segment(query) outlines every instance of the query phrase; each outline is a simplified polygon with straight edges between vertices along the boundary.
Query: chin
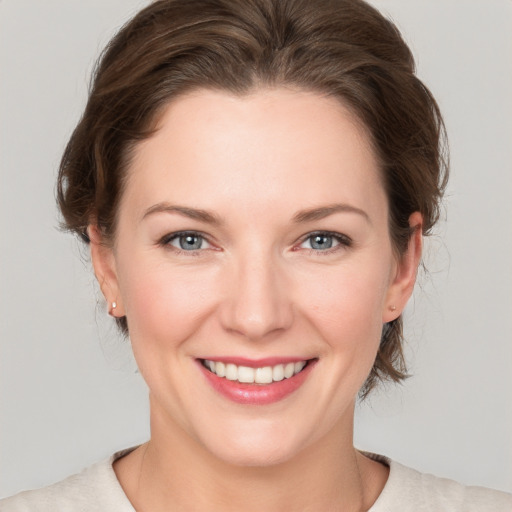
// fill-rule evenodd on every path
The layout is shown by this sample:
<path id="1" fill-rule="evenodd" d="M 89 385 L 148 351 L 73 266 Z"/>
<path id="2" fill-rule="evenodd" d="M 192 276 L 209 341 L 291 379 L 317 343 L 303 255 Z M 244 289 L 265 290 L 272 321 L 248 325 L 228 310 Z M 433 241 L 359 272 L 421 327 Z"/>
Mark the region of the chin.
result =
<path id="1" fill-rule="evenodd" d="M 288 429 L 284 429 L 282 425 L 276 424 L 262 425 L 258 421 L 251 429 L 246 425 L 236 429 L 231 428 L 223 429 L 223 435 L 211 431 L 201 440 L 204 447 L 216 458 L 228 464 L 243 467 L 267 467 L 282 464 L 296 457 L 307 444 L 305 440 L 300 441 L 302 436 L 295 434 Z"/>

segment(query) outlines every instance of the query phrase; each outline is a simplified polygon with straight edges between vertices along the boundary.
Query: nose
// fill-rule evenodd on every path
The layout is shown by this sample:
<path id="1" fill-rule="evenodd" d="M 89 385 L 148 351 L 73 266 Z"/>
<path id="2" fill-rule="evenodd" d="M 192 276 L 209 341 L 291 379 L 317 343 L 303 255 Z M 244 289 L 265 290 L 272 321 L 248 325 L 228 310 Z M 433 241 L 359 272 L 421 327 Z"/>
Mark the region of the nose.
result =
<path id="1" fill-rule="evenodd" d="M 225 329 L 253 341 L 262 340 L 273 334 L 287 330 L 293 321 L 293 306 L 290 294 L 290 286 L 283 270 L 275 260 L 268 254 L 262 254 L 257 256 L 245 256 L 230 268 L 224 282 L 226 293 L 221 309 L 221 321 Z"/>

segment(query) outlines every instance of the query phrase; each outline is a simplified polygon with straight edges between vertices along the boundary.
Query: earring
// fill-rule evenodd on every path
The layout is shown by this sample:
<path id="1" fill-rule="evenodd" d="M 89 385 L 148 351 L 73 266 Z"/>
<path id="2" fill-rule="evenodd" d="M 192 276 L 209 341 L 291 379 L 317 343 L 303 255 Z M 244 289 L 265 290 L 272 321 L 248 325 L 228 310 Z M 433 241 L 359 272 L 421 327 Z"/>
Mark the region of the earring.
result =
<path id="1" fill-rule="evenodd" d="M 111 306 L 108 312 L 109 315 L 115 317 L 115 313 L 114 315 L 115 309 L 117 308 L 117 304 L 114 300 L 111 304 Z"/>
<path id="2" fill-rule="evenodd" d="M 392 311 L 394 312 L 396 310 L 396 306 L 395 305 L 391 305 L 389 308 L 391 312 Z"/>

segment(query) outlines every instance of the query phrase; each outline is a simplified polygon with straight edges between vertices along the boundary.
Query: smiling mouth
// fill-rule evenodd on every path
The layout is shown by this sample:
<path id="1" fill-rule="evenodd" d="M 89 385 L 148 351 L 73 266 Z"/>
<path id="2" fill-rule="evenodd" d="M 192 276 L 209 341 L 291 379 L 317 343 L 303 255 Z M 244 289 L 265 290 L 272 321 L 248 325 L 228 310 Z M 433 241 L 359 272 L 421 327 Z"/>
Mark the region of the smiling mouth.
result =
<path id="1" fill-rule="evenodd" d="M 272 366 L 267 366 L 256 368 L 217 361 L 204 359 L 200 361 L 205 368 L 219 377 L 232 381 L 248 384 L 269 384 L 291 378 L 304 370 L 304 368 L 313 360 L 306 360 L 284 364 L 279 364 Z"/>

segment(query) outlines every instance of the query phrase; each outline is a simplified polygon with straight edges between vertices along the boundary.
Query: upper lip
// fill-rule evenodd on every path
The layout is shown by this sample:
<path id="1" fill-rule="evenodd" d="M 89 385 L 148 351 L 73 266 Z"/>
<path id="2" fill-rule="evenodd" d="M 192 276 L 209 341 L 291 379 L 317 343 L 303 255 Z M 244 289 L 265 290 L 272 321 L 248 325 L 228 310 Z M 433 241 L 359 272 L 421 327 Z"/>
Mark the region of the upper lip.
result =
<path id="1" fill-rule="evenodd" d="M 229 364 L 233 364 L 239 366 L 243 366 L 255 368 L 259 368 L 269 366 L 275 366 L 281 364 L 295 363 L 312 359 L 311 357 L 272 357 L 253 359 L 241 357 L 228 356 L 224 357 L 210 356 L 208 357 L 201 358 L 201 360 L 207 360 L 217 362 L 221 362 Z"/>

